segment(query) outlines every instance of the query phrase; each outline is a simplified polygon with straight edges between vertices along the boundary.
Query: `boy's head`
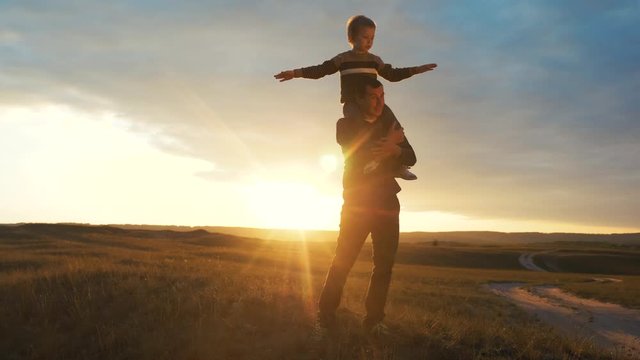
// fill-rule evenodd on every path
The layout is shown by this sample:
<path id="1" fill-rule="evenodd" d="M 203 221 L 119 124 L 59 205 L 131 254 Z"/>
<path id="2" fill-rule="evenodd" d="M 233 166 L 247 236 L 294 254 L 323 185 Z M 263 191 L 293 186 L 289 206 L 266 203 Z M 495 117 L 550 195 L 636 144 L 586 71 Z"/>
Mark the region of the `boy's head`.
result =
<path id="1" fill-rule="evenodd" d="M 375 34 L 376 25 L 374 21 L 363 15 L 356 15 L 348 19 L 347 24 L 347 35 L 348 41 L 356 52 L 368 52 L 371 47 L 372 47 Z"/>

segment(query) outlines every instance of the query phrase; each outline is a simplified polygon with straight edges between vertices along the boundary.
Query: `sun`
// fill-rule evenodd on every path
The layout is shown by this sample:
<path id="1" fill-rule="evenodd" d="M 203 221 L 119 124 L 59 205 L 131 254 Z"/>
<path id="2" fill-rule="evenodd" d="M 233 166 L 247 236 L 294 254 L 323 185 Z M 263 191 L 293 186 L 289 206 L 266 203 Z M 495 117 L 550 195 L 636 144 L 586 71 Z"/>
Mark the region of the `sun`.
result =
<path id="1" fill-rule="evenodd" d="M 320 157 L 319 162 L 320 167 L 324 172 L 328 173 L 332 173 L 336 171 L 338 166 L 338 160 L 336 156 L 332 154 L 325 154 Z"/>
<path id="2" fill-rule="evenodd" d="M 258 227 L 288 229 L 323 229 L 327 230 L 336 229 L 338 225 L 341 202 L 341 198 L 336 195 L 324 194 L 311 184 L 299 182 L 275 181 L 257 181 L 247 187 L 245 192 L 247 205 L 253 220 Z"/>

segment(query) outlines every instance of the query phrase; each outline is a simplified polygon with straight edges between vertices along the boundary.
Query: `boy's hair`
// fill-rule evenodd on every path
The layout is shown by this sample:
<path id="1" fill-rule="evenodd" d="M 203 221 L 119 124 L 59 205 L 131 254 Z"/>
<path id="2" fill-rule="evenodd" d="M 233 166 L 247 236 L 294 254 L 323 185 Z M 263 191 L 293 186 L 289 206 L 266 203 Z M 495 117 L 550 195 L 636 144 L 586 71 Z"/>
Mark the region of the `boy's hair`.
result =
<path id="1" fill-rule="evenodd" d="M 359 32 L 361 28 L 366 27 L 376 28 L 375 22 L 369 18 L 363 15 L 357 15 L 350 17 L 347 21 L 347 36 L 349 43 L 352 43 L 352 38 Z"/>
<path id="2" fill-rule="evenodd" d="M 365 98 L 367 87 L 375 89 L 382 86 L 381 82 L 375 78 L 366 76 L 367 77 L 363 76 L 355 85 L 354 89 L 355 97 L 361 99 Z"/>

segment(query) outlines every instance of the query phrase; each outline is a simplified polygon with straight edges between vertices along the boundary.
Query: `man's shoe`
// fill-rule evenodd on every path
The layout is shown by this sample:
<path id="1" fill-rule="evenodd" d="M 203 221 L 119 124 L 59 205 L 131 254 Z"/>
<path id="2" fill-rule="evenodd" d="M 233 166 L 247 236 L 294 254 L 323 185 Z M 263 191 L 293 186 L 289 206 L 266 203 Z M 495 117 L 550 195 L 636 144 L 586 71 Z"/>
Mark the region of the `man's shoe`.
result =
<path id="1" fill-rule="evenodd" d="M 391 337 L 392 333 L 388 326 L 386 326 L 383 322 L 379 322 L 371 326 L 364 326 L 365 335 L 372 338 L 386 338 Z"/>
<path id="2" fill-rule="evenodd" d="M 329 334 L 329 329 L 318 322 L 316 322 L 312 330 L 311 335 L 311 340 L 316 343 L 320 343 L 325 342 L 328 340 Z"/>
<path id="3" fill-rule="evenodd" d="M 330 337 L 335 335 L 335 328 L 336 328 L 335 324 L 318 320 L 317 319 L 311 333 L 311 340 L 316 343 L 322 343 L 328 341 Z"/>

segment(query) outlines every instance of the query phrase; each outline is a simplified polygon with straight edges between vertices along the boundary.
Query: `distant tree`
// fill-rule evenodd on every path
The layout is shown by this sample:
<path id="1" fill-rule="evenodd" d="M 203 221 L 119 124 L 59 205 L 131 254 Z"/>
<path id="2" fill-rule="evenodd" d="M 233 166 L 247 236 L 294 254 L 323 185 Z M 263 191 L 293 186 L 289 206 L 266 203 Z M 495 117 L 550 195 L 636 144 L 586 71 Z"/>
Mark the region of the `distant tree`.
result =
<path id="1" fill-rule="evenodd" d="M 434 239 L 432 242 L 432 246 L 437 246 L 439 245 L 439 241 L 438 239 Z"/>

